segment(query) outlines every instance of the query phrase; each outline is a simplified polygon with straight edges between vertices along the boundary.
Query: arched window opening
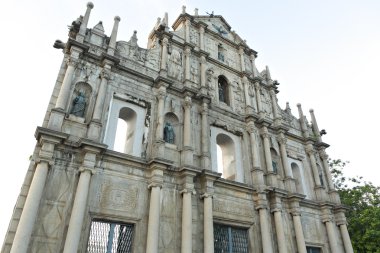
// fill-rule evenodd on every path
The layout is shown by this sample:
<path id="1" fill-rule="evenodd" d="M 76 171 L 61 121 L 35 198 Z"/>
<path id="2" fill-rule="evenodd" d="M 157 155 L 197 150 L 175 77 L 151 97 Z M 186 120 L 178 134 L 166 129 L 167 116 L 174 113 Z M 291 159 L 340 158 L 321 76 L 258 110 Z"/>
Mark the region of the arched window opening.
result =
<path id="1" fill-rule="evenodd" d="M 270 151 L 271 152 L 272 164 L 273 172 L 277 174 L 278 174 L 279 170 L 280 160 L 278 155 L 275 149 L 271 148 Z"/>
<path id="2" fill-rule="evenodd" d="M 222 102 L 227 104 L 228 106 L 229 104 L 229 99 L 228 84 L 227 80 L 223 76 L 219 76 L 218 79 L 218 88 L 219 102 Z"/>
<path id="3" fill-rule="evenodd" d="M 133 146 L 135 136 L 136 122 L 136 120 L 137 116 L 135 111 L 129 108 L 125 107 L 120 109 L 119 113 L 119 117 L 117 123 L 116 134 L 115 139 L 114 150 L 120 152 L 128 154 L 132 154 L 134 145 Z"/>
<path id="4" fill-rule="evenodd" d="M 218 60 L 219 60 L 223 62 L 224 62 L 224 49 L 222 44 L 219 44 L 218 47 Z"/>
<path id="5" fill-rule="evenodd" d="M 291 167 L 293 175 L 295 181 L 296 191 L 299 193 L 304 193 L 303 188 L 303 184 L 300 170 L 299 166 L 295 163 L 291 163 Z"/>
<path id="6" fill-rule="evenodd" d="M 231 180 L 235 180 L 236 178 L 236 163 L 235 146 L 233 140 L 228 136 L 224 134 L 218 134 L 216 138 L 217 148 L 217 152 L 218 172 L 221 173 L 223 178 Z"/>

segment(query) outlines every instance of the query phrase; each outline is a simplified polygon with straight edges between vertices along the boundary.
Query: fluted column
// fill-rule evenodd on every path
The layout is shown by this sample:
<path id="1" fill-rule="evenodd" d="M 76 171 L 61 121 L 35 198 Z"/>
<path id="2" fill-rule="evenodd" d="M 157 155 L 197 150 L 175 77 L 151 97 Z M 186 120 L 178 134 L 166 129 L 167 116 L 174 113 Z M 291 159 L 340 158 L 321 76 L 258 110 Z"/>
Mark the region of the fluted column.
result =
<path id="1" fill-rule="evenodd" d="M 280 132 L 279 137 L 278 135 L 278 140 L 280 148 L 280 152 L 282 163 L 284 169 L 285 175 L 285 185 L 287 190 L 291 192 L 295 192 L 296 189 L 294 180 L 293 178 L 293 174 L 288 162 L 288 158 L 287 154 L 286 145 L 287 140 L 283 132 Z"/>
<path id="2" fill-rule="evenodd" d="M 201 127 L 202 125 L 201 132 L 201 140 L 202 160 L 202 168 L 207 170 L 211 169 L 210 166 L 209 142 L 210 140 L 209 132 L 208 115 L 208 101 L 204 99 L 202 104 L 201 111 Z"/>
<path id="3" fill-rule="evenodd" d="M 190 57 L 191 49 L 188 47 L 187 46 L 184 52 L 185 56 L 185 80 L 190 80 Z"/>
<path id="4" fill-rule="evenodd" d="M 259 82 L 255 82 L 256 97 L 257 105 L 259 116 L 260 118 L 264 118 L 264 112 L 262 106 L 261 96 L 261 92 L 260 88 L 261 90 L 260 84 Z"/>
<path id="5" fill-rule="evenodd" d="M 240 59 L 241 71 L 244 72 L 246 71 L 245 67 L 244 54 L 244 49 L 243 47 L 239 47 L 239 53 Z"/>
<path id="6" fill-rule="evenodd" d="M 339 251 L 338 252 L 337 240 L 334 229 L 334 224 L 332 220 L 330 208 L 325 208 L 321 211 L 323 212 L 322 216 L 322 220 L 326 227 L 327 231 L 328 238 L 331 252 L 334 253 L 338 253 Z"/>
<path id="7" fill-rule="evenodd" d="M 55 108 L 65 111 L 67 105 L 70 92 L 70 89 L 74 73 L 75 67 L 77 63 L 77 59 L 71 57 L 66 60 L 67 66 L 67 67 L 63 81 L 61 87 L 56 103 Z"/>
<path id="8" fill-rule="evenodd" d="M 340 232 L 342 238 L 345 251 L 345 253 L 354 253 L 347 227 L 347 223 L 345 215 L 345 211 L 343 207 L 342 209 L 338 209 L 335 215 L 335 217 L 336 223 L 339 228 Z"/>
<path id="9" fill-rule="evenodd" d="M 192 102 L 191 97 L 187 95 L 184 100 L 184 132 L 183 136 L 184 156 L 184 163 L 188 165 L 192 165 L 193 159 L 192 137 L 191 120 L 191 112 Z"/>
<path id="10" fill-rule="evenodd" d="M 106 94 L 107 87 L 107 83 L 110 78 L 110 70 L 111 66 L 107 65 L 106 65 L 102 71 L 101 74 L 101 81 L 95 105 L 93 117 L 93 120 L 101 121 L 102 117 L 103 108 L 104 106 L 104 102 Z"/>
<path id="11" fill-rule="evenodd" d="M 111 55 L 115 55 L 114 54 L 116 47 L 116 42 L 118 27 L 120 20 L 121 20 L 119 16 L 115 16 L 114 21 L 113 29 L 111 35 L 109 44 L 108 48 L 107 53 Z"/>
<path id="12" fill-rule="evenodd" d="M 91 175 L 93 172 L 93 168 L 89 168 L 84 166 L 80 168 L 80 176 L 76 192 L 75 197 L 73 208 L 71 214 L 68 230 L 67 234 L 63 253 L 68 253 L 77 252 L 78 250 L 84 217 L 87 204 L 87 199 L 90 185 Z"/>
<path id="13" fill-rule="evenodd" d="M 273 170 L 272 159 L 270 149 L 269 135 L 267 127 L 266 128 L 265 126 L 261 128 L 260 133 L 263 139 L 264 149 L 265 160 L 266 164 L 268 181 L 271 186 L 277 186 L 277 180 L 276 175 Z"/>
<path id="14" fill-rule="evenodd" d="M 79 32 L 76 37 L 76 39 L 77 41 L 82 43 L 84 40 L 86 33 L 87 26 L 88 24 L 89 18 L 91 11 L 91 10 L 94 6 L 92 2 L 88 2 L 87 4 L 87 8 L 81 24 Z"/>
<path id="15" fill-rule="evenodd" d="M 151 190 L 150 198 L 149 213 L 148 227 L 147 236 L 147 244 L 146 253 L 158 253 L 158 247 L 160 219 L 160 209 L 161 189 L 163 182 L 163 173 L 164 167 L 153 164 L 150 169 L 150 183 L 147 188 Z"/>
<path id="16" fill-rule="evenodd" d="M 295 210 L 297 211 L 292 211 L 293 223 L 294 228 L 295 232 L 297 247 L 298 253 L 307 253 L 306 248 L 302 225 L 300 217 L 301 214 L 300 214 L 299 210 Z"/>
<path id="17" fill-rule="evenodd" d="M 252 68 L 252 72 L 254 77 L 258 77 L 259 74 L 258 74 L 255 64 L 255 60 L 256 58 L 254 54 L 251 54 L 250 57 Z"/>
<path id="18" fill-rule="evenodd" d="M 204 51 L 205 50 L 204 45 L 204 36 L 205 30 L 203 26 L 200 26 L 199 28 L 199 32 L 200 36 L 199 45 L 200 49 Z"/>
<path id="19" fill-rule="evenodd" d="M 162 43 L 162 50 L 161 61 L 161 65 L 160 69 L 164 71 L 168 70 L 167 69 L 167 64 L 168 48 L 168 40 L 167 38 L 163 38 Z"/>

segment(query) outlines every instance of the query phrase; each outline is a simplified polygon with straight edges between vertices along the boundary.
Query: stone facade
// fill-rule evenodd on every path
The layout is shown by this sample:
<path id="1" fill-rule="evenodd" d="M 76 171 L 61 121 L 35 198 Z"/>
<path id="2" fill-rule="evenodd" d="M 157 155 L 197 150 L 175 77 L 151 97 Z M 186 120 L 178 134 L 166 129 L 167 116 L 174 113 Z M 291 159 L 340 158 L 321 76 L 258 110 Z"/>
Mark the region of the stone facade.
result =
<path id="1" fill-rule="evenodd" d="M 260 73 L 254 64 L 257 54 L 230 27 L 223 17 L 218 15 L 189 15 L 184 8 L 170 30 L 168 26 L 168 16 L 158 20 L 150 35 L 147 49 L 138 47 L 136 31 L 128 41 L 116 41 L 120 18 L 116 16 L 110 37 L 106 36 L 101 22 L 90 30 L 87 26 L 93 4 L 89 3 L 85 14 L 72 23 L 67 43 L 56 42 L 55 47 L 63 49 L 64 57 L 42 126 L 36 129 L 37 144 L 1 252 L 104 252 L 88 250 L 93 238 L 107 241 L 107 236 L 96 235 L 91 229 L 96 220 L 119 226 L 131 224 L 130 248 L 134 253 L 143 252 L 219 252 L 220 243 L 232 242 L 236 237 L 221 242 L 219 226 L 242 236 L 231 247 L 240 247 L 236 252 L 266 253 L 279 252 L 311 252 L 309 248 L 325 253 L 353 252 L 346 226 L 344 211 L 331 179 L 325 149 L 329 146 L 323 141 L 312 109 L 310 124 L 298 104 L 298 118 L 294 116 L 288 107 L 284 111 L 277 103 L 278 83 L 272 79 L 268 67 Z M 127 126 L 120 131 L 122 122 Z"/>

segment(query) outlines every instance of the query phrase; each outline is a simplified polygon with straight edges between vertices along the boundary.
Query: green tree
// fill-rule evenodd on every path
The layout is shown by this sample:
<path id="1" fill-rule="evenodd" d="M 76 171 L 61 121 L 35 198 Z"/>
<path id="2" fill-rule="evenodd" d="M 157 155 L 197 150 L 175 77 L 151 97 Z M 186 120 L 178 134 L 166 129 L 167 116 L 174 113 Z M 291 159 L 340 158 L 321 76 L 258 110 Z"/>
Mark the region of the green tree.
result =
<path id="1" fill-rule="evenodd" d="M 366 182 L 360 177 L 346 177 L 343 172 L 346 162 L 339 159 L 337 160 L 330 160 L 329 163 L 335 186 L 339 193 L 342 204 L 346 205 L 349 209 L 346 214 L 348 224 L 348 228 L 354 250 L 357 253 L 380 253 L 380 187 L 374 185 L 370 182 Z"/>

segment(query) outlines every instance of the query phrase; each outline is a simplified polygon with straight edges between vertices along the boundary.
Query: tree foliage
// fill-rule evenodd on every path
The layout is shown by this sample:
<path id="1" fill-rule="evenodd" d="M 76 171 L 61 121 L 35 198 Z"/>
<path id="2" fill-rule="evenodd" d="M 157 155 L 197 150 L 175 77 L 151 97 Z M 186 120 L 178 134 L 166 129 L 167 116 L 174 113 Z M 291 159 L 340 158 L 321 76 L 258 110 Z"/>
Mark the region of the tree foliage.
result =
<path id="1" fill-rule="evenodd" d="M 348 228 L 354 250 L 357 253 L 380 253 L 380 187 L 374 185 L 370 182 L 364 181 L 362 177 L 344 177 L 343 170 L 348 162 L 346 162 L 339 159 L 337 160 L 330 160 L 329 163 L 335 186 L 339 193 L 342 204 L 346 205 L 349 209 L 346 214 L 348 224 Z"/>

